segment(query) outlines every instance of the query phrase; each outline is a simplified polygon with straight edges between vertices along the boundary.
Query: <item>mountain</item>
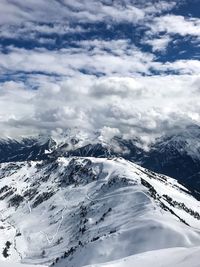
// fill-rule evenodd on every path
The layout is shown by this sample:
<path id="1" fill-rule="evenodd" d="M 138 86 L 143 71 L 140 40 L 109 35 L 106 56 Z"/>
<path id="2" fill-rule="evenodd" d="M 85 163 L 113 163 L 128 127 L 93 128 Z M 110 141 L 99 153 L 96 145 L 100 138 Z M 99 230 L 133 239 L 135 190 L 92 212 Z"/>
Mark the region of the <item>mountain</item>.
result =
<path id="1" fill-rule="evenodd" d="M 0 163 L 7 162 L 14 162 L 32 160 L 36 160 L 47 159 L 47 154 L 46 156 L 47 151 L 55 145 L 55 141 L 53 139 L 49 138 L 33 137 L 35 138 L 23 138 L 22 140 L 8 139 L 1 139 L 0 142 Z"/>
<path id="2" fill-rule="evenodd" d="M 130 140 L 125 140 L 116 136 L 108 143 L 89 144 L 72 150 L 67 153 L 74 156 L 92 156 L 94 157 L 99 156 L 103 157 L 114 156 L 122 157 L 130 161 L 137 163 L 142 166 L 149 169 L 175 178 L 181 183 L 189 189 L 196 198 L 200 199 L 200 127 L 195 125 L 187 127 L 183 130 L 177 132 L 173 134 L 161 136 L 149 145 L 148 149 L 144 149 L 141 141 L 137 138 Z"/>
<path id="3" fill-rule="evenodd" d="M 145 149 L 142 142 L 139 138 L 128 140 L 118 137 L 114 137 L 110 140 L 104 140 L 98 133 L 88 136 L 88 134 L 84 132 L 71 130 L 66 133 L 61 135 L 56 138 L 50 137 L 28 138 L 18 141 L 10 139 L 6 140 L 1 140 L 0 145 L 0 162 L 15 162 L 29 160 L 38 161 L 36 160 L 56 159 L 63 156 L 68 157 L 72 156 L 85 157 L 110 158 L 115 157 L 122 157 L 127 160 L 134 162 L 153 171 L 167 175 L 176 179 L 182 184 L 187 187 L 196 198 L 200 200 L 200 127 L 196 125 L 191 125 L 182 130 L 176 131 L 176 133 L 162 136 L 158 138 Z"/>
<path id="4" fill-rule="evenodd" d="M 192 197 L 189 191 L 175 180 L 166 176 L 155 173 L 122 158 L 67 157 L 58 157 L 37 161 L 12 162 L 0 164 L 0 213 L 1 217 L 0 226 L 0 248 L 2 252 L 0 260 L 30 264 L 39 264 L 58 267 L 79 267 L 91 264 L 101 264 L 122 259 L 150 251 L 173 248 L 175 252 L 181 246 L 192 250 L 200 245 L 200 208 L 199 201 Z"/>
<path id="5" fill-rule="evenodd" d="M 175 178 L 184 185 L 191 190 L 195 197 L 200 198 L 200 127 L 194 126 L 190 126 L 185 129 L 184 132 L 180 132 L 171 136 L 163 137 L 159 138 L 151 147 L 147 154 L 142 160 L 142 166 L 149 168 L 157 172 L 165 174 Z"/>

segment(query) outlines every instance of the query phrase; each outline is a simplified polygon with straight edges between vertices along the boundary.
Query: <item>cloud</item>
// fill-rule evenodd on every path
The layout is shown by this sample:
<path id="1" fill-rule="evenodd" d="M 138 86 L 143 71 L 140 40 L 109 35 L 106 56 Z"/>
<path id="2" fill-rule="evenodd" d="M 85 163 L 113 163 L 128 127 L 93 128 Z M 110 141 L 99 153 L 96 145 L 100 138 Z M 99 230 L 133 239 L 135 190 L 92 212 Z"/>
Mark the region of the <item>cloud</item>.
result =
<path id="1" fill-rule="evenodd" d="M 42 39 L 46 40 L 47 43 L 48 41 L 49 40 L 55 40 L 55 35 L 61 35 L 77 33 L 83 33 L 87 31 L 84 28 L 79 25 L 73 25 L 73 26 L 66 22 L 50 24 L 45 23 L 41 24 L 30 22 L 25 22 L 19 27 L 17 24 L 13 25 L 5 24 L 0 27 L 0 38 L 16 39 L 31 40 L 37 42 L 38 42 Z"/>
<path id="2" fill-rule="evenodd" d="M 93 27 L 99 23 L 107 24 L 108 29 L 112 25 L 116 25 L 125 23 L 131 25 L 131 27 L 136 26 L 148 27 L 145 23 L 149 24 L 149 20 L 151 21 L 154 16 L 170 10 L 175 6 L 176 1 L 155 1 L 121 0 L 117 1 L 93 0 L 76 0 L 72 1 L 64 0 L 52 0 L 50 4 L 45 0 L 33 1 L 9 0 L 2 0 L 0 4 L 0 38 L 4 39 L 17 40 L 14 44 L 15 45 L 20 42 L 22 46 L 24 40 L 25 44 L 29 41 L 29 46 L 51 46 L 56 48 L 57 42 L 61 42 L 63 47 L 66 46 L 65 35 L 82 34 L 91 30 L 88 24 L 93 25 Z"/>
<path id="3" fill-rule="evenodd" d="M 74 48 L 72 47 L 64 49 L 56 50 L 51 51 L 47 49 L 36 49 L 30 50 L 14 48 L 11 47 L 5 55 L 4 51 L 0 53 L 0 67 L 1 73 L 30 72 L 42 72 L 52 74 L 64 75 L 71 76 L 84 71 L 92 74 L 101 73 L 105 75 L 111 75 L 115 74 L 126 75 L 139 72 L 144 73 L 148 73 L 149 64 L 153 59 L 153 55 L 149 53 L 143 53 L 127 40 L 118 40 L 114 41 L 96 41 L 75 43 L 79 47 Z"/>
<path id="4" fill-rule="evenodd" d="M 160 14 L 164 12 L 168 12 L 174 8 L 174 7 L 179 5 L 180 3 L 180 1 L 145 1 L 145 3 L 142 3 L 142 0 L 141 2 L 145 11 L 145 13 L 153 15 L 158 14 Z"/>
<path id="5" fill-rule="evenodd" d="M 83 75 L 82 77 L 75 77 L 67 80 L 64 78 L 58 81 L 46 78 L 37 80 L 37 76 L 30 77 L 31 80 L 37 82 L 41 87 L 34 91 L 27 88 L 25 83 L 5 82 L 2 86 L 2 92 L 0 96 L 0 123 L 2 131 L 1 135 L 17 136 L 18 135 L 27 135 L 39 133 L 50 134 L 58 128 L 65 132 L 70 128 L 77 128 L 84 131 L 92 135 L 94 132 L 99 131 L 101 138 L 109 139 L 114 135 L 124 136 L 126 138 L 131 138 L 138 137 L 147 140 L 153 140 L 156 136 L 173 131 L 179 127 L 183 127 L 191 123 L 200 123 L 200 102 L 200 98 L 198 85 L 199 75 L 171 75 L 160 77 L 153 76 L 151 77 L 124 78 L 112 77 L 97 78 L 90 76 Z M 101 96 L 95 92 L 101 91 Z M 108 91 L 112 92 L 108 95 Z M 123 90 L 123 98 L 121 95 Z"/>
<path id="6" fill-rule="evenodd" d="M 75 31 L 81 31 L 82 29 L 80 24 L 89 23 L 97 23 L 102 22 L 107 24 L 124 23 L 129 23 L 132 25 L 142 24 L 146 19 L 170 10 L 180 1 L 141 1 L 123 0 L 116 1 L 94 0 L 76 0 L 72 1 L 66 0 L 52 0 L 51 3 L 45 0 L 34 1 L 32 0 L 27 1 L 15 0 L 1 0 L 0 5 L 0 31 L 2 37 L 14 37 L 21 36 L 21 38 L 28 38 L 22 33 L 34 34 L 39 32 L 42 33 L 49 34 L 53 33 L 62 34 Z"/>
<path id="7" fill-rule="evenodd" d="M 152 47 L 152 51 L 155 52 L 166 51 L 168 45 L 172 39 L 173 38 L 171 38 L 167 35 L 166 35 L 162 37 L 149 40 L 146 40 L 145 43 L 151 45 Z"/>
<path id="8" fill-rule="evenodd" d="M 166 15 L 164 16 L 156 17 L 150 26 L 152 31 L 155 33 L 162 32 L 164 31 L 171 34 L 178 34 L 182 36 L 190 35 L 192 36 L 196 36 L 196 37 L 200 36 L 200 19 L 198 18 L 185 18 L 184 16 L 170 15 Z"/>
<path id="9" fill-rule="evenodd" d="M 103 142 L 105 141 L 107 142 L 109 141 L 114 137 L 118 136 L 120 133 L 119 129 L 115 128 L 112 128 L 105 126 L 101 129 L 100 133 L 100 137 L 99 135 L 98 139 Z"/>
<path id="10" fill-rule="evenodd" d="M 197 74 L 197 76 L 200 72 L 200 61 L 196 59 L 193 59 L 189 60 L 177 60 L 173 62 L 165 62 L 164 64 L 156 63 L 154 64 L 154 68 L 158 70 L 160 70 L 160 72 L 174 72 L 178 74 Z"/>
<path id="11" fill-rule="evenodd" d="M 199 39 L 199 19 L 167 14 L 182 1 L 108 0 L 76 0 L 72 1 L 64 0 L 41 1 L 2 0 L 0 4 L 0 37 L 2 41 L 0 48 L 0 124 L 2 136 L 12 136 L 16 137 L 41 133 L 48 134 L 59 134 L 77 128 L 86 132 L 86 137 L 98 131 L 100 139 L 109 140 L 115 135 L 123 136 L 127 138 L 139 137 L 146 142 L 151 141 L 157 136 L 170 132 L 191 123 L 200 123 L 199 90 L 199 82 L 200 64 L 198 59 L 190 56 L 183 58 L 174 56 L 168 59 L 167 50 L 168 44 L 175 42 L 177 34 L 184 37 L 191 36 L 196 45 Z"/>
<path id="12" fill-rule="evenodd" d="M 31 0 L 27 2 L 23 2 L 19 0 L 2 0 L 0 4 L 0 24 L 19 24 L 25 21 L 40 22 L 49 22 L 53 23 L 65 20 L 69 21 L 73 21 L 78 20 L 81 22 L 110 21 L 108 22 L 117 21 L 128 21 L 133 23 L 144 18 L 144 14 L 143 10 L 139 9 L 134 5 L 130 3 L 124 6 L 119 2 L 113 2 L 112 5 L 104 3 L 104 1 L 90 0 L 60 1 L 52 0 L 50 5 L 46 0 L 35 1 Z"/>
<path id="13" fill-rule="evenodd" d="M 39 48 L 30 50 L 10 47 L 6 49 L 8 53 L 0 52 L 0 70 L 2 75 L 13 74 L 21 72 L 28 73 L 39 72 L 51 75 L 66 76 L 70 77 L 84 73 L 94 75 L 119 76 L 137 76 L 142 74 L 151 75 L 153 70 L 162 73 L 173 72 L 183 74 L 192 74 L 199 73 L 200 63 L 198 60 L 176 60 L 172 62 L 161 62 L 157 61 L 155 55 L 147 52 L 143 52 L 128 40 L 114 40 L 110 41 L 94 40 L 88 41 L 73 42 L 77 46 L 54 50 L 50 50 L 43 48 Z"/>

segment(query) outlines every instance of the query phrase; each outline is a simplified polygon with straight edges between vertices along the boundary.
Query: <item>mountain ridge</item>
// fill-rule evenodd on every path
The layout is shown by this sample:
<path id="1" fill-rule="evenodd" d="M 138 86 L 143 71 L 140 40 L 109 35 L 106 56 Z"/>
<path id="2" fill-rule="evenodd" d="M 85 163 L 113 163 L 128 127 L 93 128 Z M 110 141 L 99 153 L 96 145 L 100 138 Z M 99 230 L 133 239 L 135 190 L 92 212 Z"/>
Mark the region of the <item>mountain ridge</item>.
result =
<path id="1" fill-rule="evenodd" d="M 1 251 L 6 251 L 1 259 L 30 264 L 38 264 L 49 265 L 53 262 L 55 267 L 66 266 L 74 266 L 78 267 L 93 263 L 97 264 L 122 258 L 150 250 L 180 246 L 191 247 L 200 245 L 200 230 L 199 226 L 200 212 L 199 202 L 192 197 L 189 191 L 172 178 L 152 172 L 122 158 L 112 158 L 60 157 L 55 160 L 31 161 L 12 163 L 1 163 L 0 168 L 0 199 L 2 220 L 0 230 L 3 241 L 0 245 Z M 5 247 L 8 240 L 11 247 Z M 122 250 L 123 245 L 128 249 Z"/>
<path id="2" fill-rule="evenodd" d="M 127 160 L 129 160 L 153 171 L 173 177 L 189 189 L 196 198 L 200 199 L 200 133 L 200 128 L 194 125 L 187 128 L 184 132 L 180 132 L 170 136 L 164 136 L 156 139 L 148 148 L 149 149 L 144 148 L 141 140 L 137 138 L 133 139 L 124 139 L 120 137 L 114 137 L 109 141 L 104 140 L 98 133 L 94 133 L 92 137 L 88 136 L 85 132 L 78 131 L 78 132 L 70 131 L 64 135 L 60 135 L 55 138 L 48 136 L 42 136 L 31 138 L 25 138 L 20 141 L 9 139 L 0 141 L 0 162 L 13 162 L 29 160 L 40 160 L 55 159 L 63 156 L 68 157 L 72 156 L 93 157 L 105 157 L 109 158 L 116 157 L 122 157 Z"/>

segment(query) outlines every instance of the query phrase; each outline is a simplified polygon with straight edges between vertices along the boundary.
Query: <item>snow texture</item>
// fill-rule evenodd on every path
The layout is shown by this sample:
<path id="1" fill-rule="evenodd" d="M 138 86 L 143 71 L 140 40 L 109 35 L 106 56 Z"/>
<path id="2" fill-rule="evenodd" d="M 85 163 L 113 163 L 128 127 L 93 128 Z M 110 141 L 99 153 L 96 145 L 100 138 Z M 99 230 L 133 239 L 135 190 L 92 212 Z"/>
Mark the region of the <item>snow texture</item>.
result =
<path id="1" fill-rule="evenodd" d="M 172 178 L 154 173 L 135 164 L 120 158 L 107 159 L 103 158 L 83 158 L 73 157 L 69 158 L 61 157 L 57 159 L 34 162 L 30 161 L 17 163 L 2 163 L 0 167 L 0 248 L 2 252 L 0 260 L 12 262 L 19 262 L 27 264 L 39 264 L 60 267 L 79 267 L 92 264 L 103 264 L 107 262 L 121 260 L 119 264 L 127 261 L 128 266 L 133 266 L 132 261 L 137 263 L 139 255 L 149 256 L 148 251 L 152 251 L 154 260 L 154 253 L 159 250 L 160 255 L 165 251 L 170 253 L 174 251 L 180 251 L 180 260 L 187 256 L 187 251 L 197 251 L 193 248 L 200 246 L 200 203 L 192 197 L 189 191 Z M 179 247 L 188 249 L 177 249 Z"/>

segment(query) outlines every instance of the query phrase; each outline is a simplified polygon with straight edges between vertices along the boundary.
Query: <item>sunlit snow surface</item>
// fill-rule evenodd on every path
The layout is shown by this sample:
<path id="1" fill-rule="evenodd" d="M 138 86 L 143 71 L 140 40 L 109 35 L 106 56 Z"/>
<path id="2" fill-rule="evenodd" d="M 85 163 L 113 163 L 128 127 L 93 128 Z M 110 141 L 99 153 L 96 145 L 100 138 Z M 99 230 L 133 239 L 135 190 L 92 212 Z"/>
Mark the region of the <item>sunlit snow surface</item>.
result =
<path id="1" fill-rule="evenodd" d="M 137 165 L 122 159 L 69 158 L 60 158 L 50 161 L 11 163 L 1 164 L 0 173 L 0 214 L 2 218 L 0 222 L 0 250 L 4 251 L 7 240 L 11 242 L 7 259 L 1 254 L 0 259 L 15 262 L 49 265 L 55 262 L 55 267 L 78 267 L 86 265 L 114 261 L 131 256 L 132 257 L 115 264 L 129 264 L 115 266 L 139 266 L 140 255 L 144 255 L 144 263 L 149 254 L 143 252 L 171 248 L 176 248 L 171 250 L 166 250 L 166 255 L 178 250 L 180 257 L 187 257 L 188 253 L 195 253 L 199 249 L 193 248 L 200 246 L 200 203 L 192 197 L 186 189 L 171 178 L 153 173 Z M 184 247 L 189 249 L 177 249 L 177 247 Z M 161 256 L 165 250 L 158 251 Z M 156 252 L 152 252 L 155 261 Z M 154 265 L 158 267 L 163 265 Z"/>
<path id="2" fill-rule="evenodd" d="M 169 249 L 166 249 L 154 251 L 147 252 L 145 253 L 139 254 L 125 258 L 119 260 L 114 262 L 110 262 L 103 264 L 86 266 L 89 267 L 151 267 L 149 266 L 158 267 L 199 267 L 199 262 L 200 248 L 192 248 L 188 249 L 182 248 L 173 248 Z"/>
<path id="3" fill-rule="evenodd" d="M 48 266 L 36 265 L 38 266 L 34 265 L 30 265 L 24 264 L 15 263 L 11 262 L 13 263 L 5 262 L 0 262 L 0 266 L 3 267 L 46 267 Z"/>

